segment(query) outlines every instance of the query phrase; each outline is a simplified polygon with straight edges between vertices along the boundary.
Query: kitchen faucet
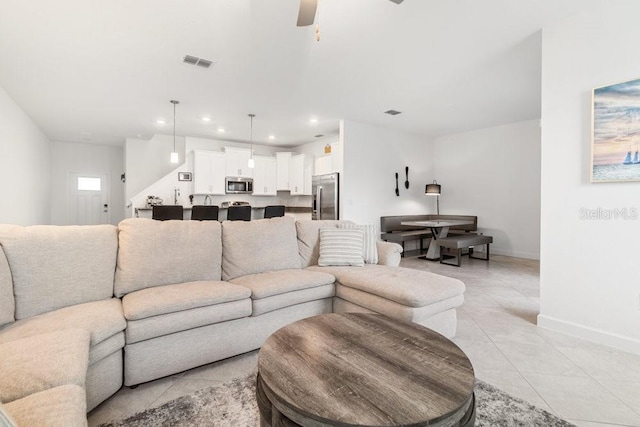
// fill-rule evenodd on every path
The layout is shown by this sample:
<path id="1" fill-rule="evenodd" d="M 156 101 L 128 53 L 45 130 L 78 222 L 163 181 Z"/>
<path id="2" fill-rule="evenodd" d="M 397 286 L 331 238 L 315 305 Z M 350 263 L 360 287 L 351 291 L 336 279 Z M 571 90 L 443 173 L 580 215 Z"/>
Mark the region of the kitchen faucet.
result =
<path id="1" fill-rule="evenodd" d="M 207 205 L 212 203 L 210 195 L 206 194 L 208 195 L 205 195 L 204 201 L 204 205 Z M 209 203 L 206 202 L 208 201 Z"/>
<path id="2" fill-rule="evenodd" d="M 174 205 L 177 205 L 178 203 L 178 196 L 180 196 L 180 192 L 179 188 L 174 188 Z"/>

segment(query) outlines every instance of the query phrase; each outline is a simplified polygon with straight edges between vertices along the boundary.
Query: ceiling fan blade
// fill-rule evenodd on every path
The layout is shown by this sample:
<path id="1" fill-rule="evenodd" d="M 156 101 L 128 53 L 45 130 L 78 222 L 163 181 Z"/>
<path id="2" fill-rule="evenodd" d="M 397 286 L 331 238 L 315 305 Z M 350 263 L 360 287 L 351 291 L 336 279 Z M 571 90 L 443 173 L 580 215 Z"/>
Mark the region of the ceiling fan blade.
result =
<path id="1" fill-rule="evenodd" d="M 389 0 L 396 4 L 400 4 L 405 0 Z"/>
<path id="2" fill-rule="evenodd" d="M 313 24 L 315 18 L 318 0 L 300 0 L 300 6 L 297 24 L 298 27 L 309 26 Z"/>

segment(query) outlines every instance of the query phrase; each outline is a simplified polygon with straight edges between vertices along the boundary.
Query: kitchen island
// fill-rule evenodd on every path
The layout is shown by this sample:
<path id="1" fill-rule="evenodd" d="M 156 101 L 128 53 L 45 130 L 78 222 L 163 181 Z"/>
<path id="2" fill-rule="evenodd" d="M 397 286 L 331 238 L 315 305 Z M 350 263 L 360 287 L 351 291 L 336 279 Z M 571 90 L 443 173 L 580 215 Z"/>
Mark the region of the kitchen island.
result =
<path id="1" fill-rule="evenodd" d="M 292 216 L 297 220 L 311 220 L 311 207 L 301 206 L 285 206 L 285 216 Z M 134 216 L 142 218 L 152 218 L 152 207 L 134 208 Z M 265 206 L 252 206 L 252 220 L 264 218 L 264 212 Z M 222 221 L 226 219 L 228 206 L 219 206 L 219 220 Z M 190 205 L 183 206 L 184 212 L 184 220 L 191 220 L 191 212 L 192 206 Z"/>

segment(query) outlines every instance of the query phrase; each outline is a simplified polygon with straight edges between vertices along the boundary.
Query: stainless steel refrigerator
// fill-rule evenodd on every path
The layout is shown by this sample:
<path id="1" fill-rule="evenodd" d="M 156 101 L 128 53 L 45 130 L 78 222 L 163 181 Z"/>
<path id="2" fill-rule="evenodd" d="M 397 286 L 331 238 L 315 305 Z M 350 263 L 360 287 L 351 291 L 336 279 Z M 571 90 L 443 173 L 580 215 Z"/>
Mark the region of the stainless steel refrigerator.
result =
<path id="1" fill-rule="evenodd" d="M 312 176 L 312 220 L 335 220 L 339 219 L 339 173 L 333 173 L 329 174 Z"/>

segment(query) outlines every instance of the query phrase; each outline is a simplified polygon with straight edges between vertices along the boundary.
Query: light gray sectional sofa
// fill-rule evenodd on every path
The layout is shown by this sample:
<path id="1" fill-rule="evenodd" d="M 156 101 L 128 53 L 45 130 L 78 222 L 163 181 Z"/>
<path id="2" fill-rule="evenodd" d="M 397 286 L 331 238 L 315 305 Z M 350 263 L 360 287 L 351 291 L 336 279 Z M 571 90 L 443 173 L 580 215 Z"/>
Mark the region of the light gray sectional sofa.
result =
<path id="1" fill-rule="evenodd" d="M 146 219 L 128 219 L 115 226 L 0 226 L 0 378 L 0 402 L 19 425 L 86 425 L 86 413 L 125 385 L 132 386 L 259 348 L 267 337 L 281 327 L 299 319 L 328 312 L 370 311 L 426 325 L 448 336 L 454 336 L 456 327 L 455 308 L 463 302 L 464 284 L 456 279 L 399 267 L 401 247 L 397 244 L 377 241 L 379 264 L 360 267 L 318 267 L 320 227 L 337 227 L 340 221 L 294 221 L 290 216 L 254 221 L 157 221 Z"/>

